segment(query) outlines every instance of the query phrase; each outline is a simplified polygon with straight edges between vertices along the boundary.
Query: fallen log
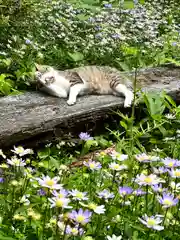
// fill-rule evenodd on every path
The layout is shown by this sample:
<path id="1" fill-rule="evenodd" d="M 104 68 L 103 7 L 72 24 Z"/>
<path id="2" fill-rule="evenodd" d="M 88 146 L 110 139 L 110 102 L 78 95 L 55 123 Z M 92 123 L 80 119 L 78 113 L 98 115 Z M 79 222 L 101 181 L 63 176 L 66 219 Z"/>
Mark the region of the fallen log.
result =
<path id="1" fill-rule="evenodd" d="M 45 143 L 56 139 L 73 130 L 77 131 L 82 131 L 86 123 L 95 122 L 99 119 L 101 120 L 105 119 L 112 110 L 119 109 L 123 109 L 124 98 L 112 96 L 86 96 L 78 98 L 76 105 L 72 106 L 68 106 L 65 100 L 49 96 L 39 92 L 28 92 L 24 94 L 14 96 L 2 97 L 0 100 L 0 148 L 10 147 L 15 144 L 21 144 L 33 147 L 40 143 Z M 160 68 L 152 68 L 139 71 L 138 76 L 138 82 L 143 89 L 147 89 L 149 91 L 155 91 L 159 92 L 165 90 L 179 105 L 180 101 L 180 68 L 170 67 L 162 67 Z M 127 75 L 134 75 L 131 73 Z"/>

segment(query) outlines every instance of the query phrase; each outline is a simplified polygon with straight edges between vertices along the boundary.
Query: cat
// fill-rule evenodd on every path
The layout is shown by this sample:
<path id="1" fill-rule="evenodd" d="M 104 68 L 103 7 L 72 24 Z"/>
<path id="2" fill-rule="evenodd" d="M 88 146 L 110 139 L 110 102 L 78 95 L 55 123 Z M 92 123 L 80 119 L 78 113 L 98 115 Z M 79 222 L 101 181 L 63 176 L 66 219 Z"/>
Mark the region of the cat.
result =
<path id="1" fill-rule="evenodd" d="M 121 72 L 114 68 L 106 66 L 87 66 L 70 69 L 62 71 L 57 70 L 52 67 L 40 65 L 36 65 L 37 70 L 36 73 L 36 78 L 38 83 L 38 87 L 40 91 L 44 91 L 51 95 L 61 98 L 68 98 L 67 103 L 69 105 L 75 105 L 76 101 L 78 95 L 95 94 L 105 95 L 108 94 L 118 96 L 125 96 L 124 107 L 130 107 L 132 103 L 134 96 L 132 89 L 132 81 L 124 76 Z"/>

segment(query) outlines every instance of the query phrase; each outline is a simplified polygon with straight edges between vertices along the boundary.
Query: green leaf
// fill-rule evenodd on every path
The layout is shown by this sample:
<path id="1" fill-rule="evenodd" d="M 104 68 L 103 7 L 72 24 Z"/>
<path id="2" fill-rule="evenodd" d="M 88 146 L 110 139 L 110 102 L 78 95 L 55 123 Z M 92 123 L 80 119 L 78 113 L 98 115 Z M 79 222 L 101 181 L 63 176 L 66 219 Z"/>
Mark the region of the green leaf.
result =
<path id="1" fill-rule="evenodd" d="M 89 16 L 82 14 L 78 14 L 77 17 L 78 19 L 84 21 L 88 19 L 89 17 Z"/>
<path id="2" fill-rule="evenodd" d="M 127 125 L 124 121 L 120 121 L 121 126 L 127 130 Z"/>
<path id="3" fill-rule="evenodd" d="M 40 159 L 44 159 L 48 157 L 50 153 L 50 150 L 47 148 L 43 149 L 43 150 L 38 152 L 38 156 Z"/>
<path id="4" fill-rule="evenodd" d="M 60 165 L 60 162 L 59 162 L 54 158 L 51 156 L 50 157 L 49 163 L 50 167 L 56 167 L 54 168 L 58 169 Z"/>
<path id="5" fill-rule="evenodd" d="M 83 54 L 79 52 L 74 52 L 76 53 L 68 53 L 69 56 L 74 62 L 81 61 L 84 59 L 84 55 Z"/>

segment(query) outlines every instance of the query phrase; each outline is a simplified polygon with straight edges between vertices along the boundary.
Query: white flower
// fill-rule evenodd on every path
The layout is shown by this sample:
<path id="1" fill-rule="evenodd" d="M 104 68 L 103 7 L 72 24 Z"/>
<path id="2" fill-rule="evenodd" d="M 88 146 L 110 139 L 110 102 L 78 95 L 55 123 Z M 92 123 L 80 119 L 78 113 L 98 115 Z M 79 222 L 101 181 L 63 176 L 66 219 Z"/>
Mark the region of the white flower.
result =
<path id="1" fill-rule="evenodd" d="M 14 145 L 14 150 L 10 150 L 16 154 L 20 155 L 18 156 L 23 156 L 29 154 L 33 154 L 33 150 L 31 149 L 25 149 L 21 146 L 15 147 Z"/>
<path id="2" fill-rule="evenodd" d="M 69 194 L 74 197 L 72 198 L 75 200 L 88 200 L 88 197 L 86 195 L 88 194 L 85 192 L 81 192 L 76 189 L 69 191 Z"/>
<path id="3" fill-rule="evenodd" d="M 128 155 L 122 154 L 118 152 L 114 151 L 113 150 L 110 154 L 110 156 L 111 156 L 113 160 L 123 161 L 127 159 L 128 157 Z"/>
<path id="4" fill-rule="evenodd" d="M 88 204 L 88 207 L 96 213 L 99 214 L 104 214 L 106 210 L 104 207 L 106 206 L 102 205 L 99 206 L 93 203 L 89 203 L 91 204 Z"/>
<path id="5" fill-rule="evenodd" d="M 168 171 L 172 178 L 180 178 L 180 168 L 176 168 L 178 169 L 171 169 L 171 171 Z"/>
<path id="6" fill-rule="evenodd" d="M 165 114 L 165 117 L 168 119 L 175 119 L 177 117 L 175 115 L 171 114 Z"/>
<path id="7" fill-rule="evenodd" d="M 140 222 L 147 226 L 149 228 L 160 231 L 164 229 L 164 227 L 163 226 L 159 226 L 159 224 L 164 220 L 160 219 L 164 216 L 160 215 L 157 215 L 149 217 L 145 214 L 142 218 L 138 218 Z"/>
<path id="8" fill-rule="evenodd" d="M 10 165 L 18 167 L 22 167 L 26 165 L 26 164 L 22 159 L 18 159 L 16 156 L 12 156 L 14 157 L 11 157 L 11 161 L 10 159 L 7 159 L 7 163 Z"/>
<path id="9" fill-rule="evenodd" d="M 113 162 L 109 164 L 109 168 L 115 171 L 121 171 L 119 170 L 127 169 L 127 166 L 123 164 L 123 165 L 118 164 L 115 162 Z"/>
<path id="10" fill-rule="evenodd" d="M 41 179 L 42 178 L 36 178 L 41 186 L 44 187 L 51 189 L 51 190 L 60 189 L 62 188 L 62 184 L 57 184 L 57 183 L 59 179 L 59 177 L 50 178 L 49 176 L 45 176 Z"/>
<path id="11" fill-rule="evenodd" d="M 28 206 L 30 203 L 29 199 L 27 198 L 31 195 L 27 194 L 29 195 L 25 195 L 21 198 L 20 203 L 21 203 L 26 206 Z"/>
<path id="12" fill-rule="evenodd" d="M 171 183 L 170 181 L 170 186 L 175 192 L 179 192 L 180 190 L 180 183 L 175 183 L 173 180 Z"/>
<path id="13" fill-rule="evenodd" d="M 121 240 L 122 238 L 122 236 L 117 236 L 113 234 L 112 237 L 108 236 L 107 235 L 107 240 Z"/>
<path id="14" fill-rule="evenodd" d="M 66 198 L 62 198 L 52 197 L 53 198 L 48 198 L 48 199 L 51 203 L 51 208 L 55 207 L 60 208 L 62 208 L 69 209 L 73 207 L 67 205 L 70 203 L 70 199 Z"/>
<path id="15" fill-rule="evenodd" d="M 3 149 L 0 149 L 0 156 L 2 156 L 5 160 L 6 158 L 6 154 L 5 156 L 2 150 Z"/>
<path id="16" fill-rule="evenodd" d="M 135 182 L 136 182 L 140 185 L 146 185 L 144 186 L 149 185 L 156 185 L 160 183 L 161 182 L 165 182 L 164 180 L 158 177 L 156 177 L 158 176 L 154 174 L 146 175 L 142 173 L 139 175 L 138 174 L 135 180 Z"/>

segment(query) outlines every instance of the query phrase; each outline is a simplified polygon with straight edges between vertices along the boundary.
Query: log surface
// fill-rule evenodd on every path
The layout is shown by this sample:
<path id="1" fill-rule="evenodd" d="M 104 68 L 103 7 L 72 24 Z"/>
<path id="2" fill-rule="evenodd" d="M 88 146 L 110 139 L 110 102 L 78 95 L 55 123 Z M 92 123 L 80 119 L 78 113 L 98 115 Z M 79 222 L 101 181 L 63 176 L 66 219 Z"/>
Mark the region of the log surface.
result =
<path id="1" fill-rule="evenodd" d="M 124 99 L 119 97 L 111 96 L 98 96 L 92 95 L 78 98 L 76 105 L 72 106 L 67 105 L 66 100 L 53 97 L 37 92 L 27 92 L 27 93 L 19 95 L 0 98 L 0 148 L 8 147 L 23 141 L 24 143 L 27 141 L 33 143 L 33 145 L 39 142 L 45 142 L 61 136 L 66 132 L 80 125 L 84 125 L 88 122 L 95 121 L 98 119 L 103 119 L 112 109 L 123 108 Z M 155 91 L 159 92 L 165 89 L 169 95 L 178 103 L 180 102 L 180 68 L 170 68 L 164 67 L 154 69 L 142 70 L 138 75 L 138 80 L 143 88 L 149 91 Z"/>

